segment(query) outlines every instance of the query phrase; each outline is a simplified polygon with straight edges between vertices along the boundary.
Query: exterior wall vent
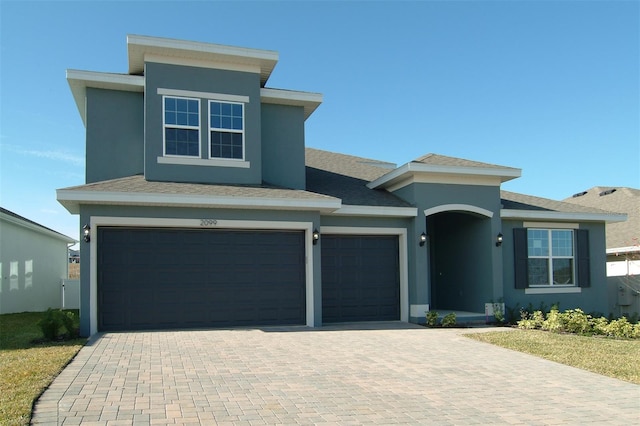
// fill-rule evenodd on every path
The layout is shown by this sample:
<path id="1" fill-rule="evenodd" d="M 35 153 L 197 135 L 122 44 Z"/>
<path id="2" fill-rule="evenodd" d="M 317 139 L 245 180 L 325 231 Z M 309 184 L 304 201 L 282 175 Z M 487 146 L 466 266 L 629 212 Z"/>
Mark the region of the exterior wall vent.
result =
<path id="1" fill-rule="evenodd" d="M 599 196 L 604 196 L 612 194 L 612 193 L 616 192 L 616 190 L 615 188 L 611 188 L 613 189 L 606 190 L 599 193 Z"/>
<path id="2" fill-rule="evenodd" d="M 575 198 L 583 196 L 587 194 L 587 191 L 583 191 L 572 195 L 572 198 Z"/>

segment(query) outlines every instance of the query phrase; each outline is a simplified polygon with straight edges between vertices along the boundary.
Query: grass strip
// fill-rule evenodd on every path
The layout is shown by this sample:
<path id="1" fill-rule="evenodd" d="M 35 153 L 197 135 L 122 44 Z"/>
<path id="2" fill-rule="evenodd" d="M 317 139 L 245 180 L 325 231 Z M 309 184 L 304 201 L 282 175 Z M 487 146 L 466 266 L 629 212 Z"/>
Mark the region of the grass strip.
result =
<path id="1" fill-rule="evenodd" d="M 32 407 L 34 402 L 75 355 L 86 342 L 86 338 L 59 342 L 39 342 L 43 336 L 37 324 L 42 317 L 44 313 L 0 314 L 0 425 L 28 425 L 30 420 Z"/>
<path id="2" fill-rule="evenodd" d="M 572 334 L 559 334 L 537 330 L 522 330 L 518 330 L 465 334 L 466 337 L 536 356 L 549 360 L 640 385 L 640 340 L 626 340 L 598 337 L 581 336 Z"/>

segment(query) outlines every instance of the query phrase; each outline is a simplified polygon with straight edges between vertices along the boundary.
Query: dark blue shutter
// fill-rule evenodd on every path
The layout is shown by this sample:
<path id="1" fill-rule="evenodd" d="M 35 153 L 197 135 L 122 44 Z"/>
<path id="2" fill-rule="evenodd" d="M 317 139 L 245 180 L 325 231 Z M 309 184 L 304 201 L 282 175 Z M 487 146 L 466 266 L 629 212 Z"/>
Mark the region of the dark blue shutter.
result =
<path id="1" fill-rule="evenodd" d="M 527 230 L 524 228 L 514 228 L 514 253 L 515 283 L 515 289 L 524 289 L 528 287 L 528 260 L 527 237 Z"/>
<path id="2" fill-rule="evenodd" d="M 588 230 L 580 229 L 575 231 L 576 241 L 576 260 L 577 282 L 579 287 L 590 287 L 591 284 L 590 279 L 590 265 L 589 242 L 589 235 Z"/>

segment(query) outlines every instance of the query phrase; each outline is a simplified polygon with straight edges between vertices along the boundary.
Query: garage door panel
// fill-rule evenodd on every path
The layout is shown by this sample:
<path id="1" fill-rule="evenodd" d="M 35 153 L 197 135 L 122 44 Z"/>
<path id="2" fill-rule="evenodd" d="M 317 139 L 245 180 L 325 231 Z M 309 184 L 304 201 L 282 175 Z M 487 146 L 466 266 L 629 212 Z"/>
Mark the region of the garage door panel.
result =
<path id="1" fill-rule="evenodd" d="M 305 324 L 305 278 L 304 233 L 299 231 L 259 231 L 115 228 L 98 227 L 98 258 L 99 330 L 106 330 L 233 326 L 238 325 Z"/>
<path id="2" fill-rule="evenodd" d="M 397 236 L 341 235 L 323 235 L 322 246 L 322 278 L 323 322 L 367 321 L 380 320 L 400 320 L 399 284 L 399 244 Z"/>

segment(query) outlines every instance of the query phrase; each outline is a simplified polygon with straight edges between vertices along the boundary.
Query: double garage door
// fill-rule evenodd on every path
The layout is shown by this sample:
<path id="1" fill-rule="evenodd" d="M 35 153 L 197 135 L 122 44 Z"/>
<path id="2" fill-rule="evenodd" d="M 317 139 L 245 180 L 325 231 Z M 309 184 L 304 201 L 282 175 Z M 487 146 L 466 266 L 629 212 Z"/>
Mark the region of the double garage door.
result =
<path id="1" fill-rule="evenodd" d="M 98 227 L 98 329 L 103 331 L 213 327 L 279 325 L 304 325 L 306 321 L 306 305 L 305 240 L 303 231 L 290 231 Z M 399 320 L 398 237 L 322 235 L 322 300 L 323 322 L 386 320 Z"/>

